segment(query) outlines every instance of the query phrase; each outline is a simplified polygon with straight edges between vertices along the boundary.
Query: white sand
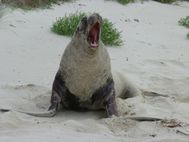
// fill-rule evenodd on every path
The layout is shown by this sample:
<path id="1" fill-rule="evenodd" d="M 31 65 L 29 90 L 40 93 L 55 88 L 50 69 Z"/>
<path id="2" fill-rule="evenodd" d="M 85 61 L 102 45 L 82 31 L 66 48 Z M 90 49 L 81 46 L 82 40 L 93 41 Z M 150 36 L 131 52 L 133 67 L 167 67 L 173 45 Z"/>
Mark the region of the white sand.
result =
<path id="1" fill-rule="evenodd" d="M 111 58 L 112 64 L 112 68 L 120 71 L 141 89 L 148 91 L 153 91 L 170 96 L 168 97 L 145 97 L 143 102 L 140 98 L 133 98 L 126 100 L 117 100 L 121 111 L 128 114 L 117 118 L 112 118 L 104 119 L 104 112 L 87 112 L 83 113 L 70 111 L 60 112 L 53 118 L 42 118 L 34 117 L 13 111 L 4 113 L 0 112 L 0 142 L 39 142 L 43 141 L 48 142 L 64 141 L 93 142 L 138 141 L 153 142 L 151 141 L 172 142 L 189 142 L 189 137 L 175 131 L 179 129 L 182 131 L 189 132 L 188 126 L 172 128 L 165 127 L 159 122 L 139 122 L 126 119 L 127 115 L 131 114 L 139 116 L 155 116 L 169 119 L 174 118 L 189 125 L 189 42 L 186 38 L 187 29 L 177 24 L 178 20 L 188 14 L 189 3 L 185 2 L 178 5 L 170 5 L 153 2 L 136 3 L 125 6 L 119 4 L 115 2 L 98 0 L 79 0 L 73 3 L 66 3 L 60 6 L 55 6 L 51 9 L 31 11 L 0 9 L 0 13 L 5 12 L 3 17 L 0 16 L 0 108 L 10 108 L 22 110 L 35 111 L 45 110 L 49 104 L 51 86 L 60 61 L 61 56 L 70 38 L 59 36 L 51 32 L 50 28 L 57 17 L 63 16 L 67 13 L 72 13 L 77 11 L 92 12 L 98 12 L 103 16 L 113 21 L 118 29 L 122 31 L 122 35 L 125 42 L 124 46 L 120 48 L 108 48 Z M 133 19 L 139 19 L 138 23 Z"/>

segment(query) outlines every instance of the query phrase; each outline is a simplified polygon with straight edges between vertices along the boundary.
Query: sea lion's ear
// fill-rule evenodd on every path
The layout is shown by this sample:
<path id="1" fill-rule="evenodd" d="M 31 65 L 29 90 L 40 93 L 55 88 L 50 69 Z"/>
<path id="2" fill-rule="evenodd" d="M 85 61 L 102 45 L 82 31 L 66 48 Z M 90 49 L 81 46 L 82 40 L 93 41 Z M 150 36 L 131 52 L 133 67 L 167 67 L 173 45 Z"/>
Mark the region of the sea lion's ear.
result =
<path id="1" fill-rule="evenodd" d="M 85 34 L 86 33 L 87 25 L 87 18 L 85 15 L 81 20 L 81 21 L 78 27 L 77 28 L 76 33 L 80 32 L 78 33 L 84 33 Z"/>

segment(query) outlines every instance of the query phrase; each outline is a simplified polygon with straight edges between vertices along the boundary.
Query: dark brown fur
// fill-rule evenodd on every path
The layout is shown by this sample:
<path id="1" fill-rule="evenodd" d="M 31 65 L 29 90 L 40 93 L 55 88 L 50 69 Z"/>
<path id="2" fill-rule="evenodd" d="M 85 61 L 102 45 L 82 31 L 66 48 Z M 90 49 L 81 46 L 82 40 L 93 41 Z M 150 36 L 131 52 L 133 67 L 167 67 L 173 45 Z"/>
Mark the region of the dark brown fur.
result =
<path id="1" fill-rule="evenodd" d="M 57 110 L 59 104 L 62 104 L 63 107 L 67 109 L 79 110 L 80 111 L 86 110 L 89 109 L 81 104 L 96 105 L 100 106 L 103 108 L 105 108 L 108 116 L 117 115 L 117 110 L 115 100 L 115 96 L 114 83 L 112 79 L 108 79 L 105 85 L 96 90 L 92 96 L 90 101 L 82 102 L 78 97 L 71 93 L 67 87 L 66 87 L 64 82 L 62 79 L 60 72 L 57 72 L 53 85 L 52 92 L 51 101 L 51 105 L 49 108 L 49 110 L 55 109 Z"/>

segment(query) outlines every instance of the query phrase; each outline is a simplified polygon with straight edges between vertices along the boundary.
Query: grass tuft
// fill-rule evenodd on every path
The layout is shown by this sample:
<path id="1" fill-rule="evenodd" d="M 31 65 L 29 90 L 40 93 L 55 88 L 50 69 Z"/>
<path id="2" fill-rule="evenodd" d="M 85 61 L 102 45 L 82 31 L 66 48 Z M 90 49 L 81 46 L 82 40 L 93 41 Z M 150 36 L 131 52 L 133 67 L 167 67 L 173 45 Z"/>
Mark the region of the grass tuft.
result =
<path id="1" fill-rule="evenodd" d="M 83 13 L 78 13 L 74 14 L 66 15 L 64 17 L 60 18 L 59 17 L 53 25 L 51 29 L 54 32 L 60 35 L 71 36 L 72 36 L 76 28 L 82 17 L 83 17 L 87 14 Z"/>
<path id="2" fill-rule="evenodd" d="M 186 18 L 182 18 L 178 21 L 179 25 L 184 26 L 188 28 L 189 28 L 189 16 L 184 17 Z M 188 40 L 189 38 L 189 34 L 188 32 L 186 36 L 187 38 Z"/>
<path id="3" fill-rule="evenodd" d="M 102 29 L 101 38 L 104 44 L 107 45 L 114 46 L 118 46 L 122 45 L 123 41 L 122 41 L 120 32 L 115 28 L 112 22 L 111 22 L 107 19 L 103 19 Z"/>
<path id="4" fill-rule="evenodd" d="M 53 23 L 53 25 L 51 29 L 54 32 L 60 35 L 68 36 L 72 36 L 73 35 L 76 28 L 82 17 L 86 15 L 85 13 L 74 13 L 76 14 L 65 15 L 64 17 L 60 18 L 57 19 L 55 23 Z M 123 42 L 121 38 L 121 34 L 120 33 L 114 26 L 112 22 L 111 22 L 107 19 L 103 19 L 102 29 L 101 38 L 102 40 L 105 45 L 116 46 L 121 46 Z"/>
<path id="5" fill-rule="evenodd" d="M 189 39 L 189 33 L 187 33 L 187 39 Z"/>
<path id="6" fill-rule="evenodd" d="M 49 7 L 53 4 L 55 4 L 62 1 L 62 2 L 65 1 L 70 1 L 68 0 L 2 0 L 0 1 L 4 4 L 6 4 L 12 7 L 26 9 L 30 9 L 35 8 L 42 7 L 44 8 Z"/>
<path id="7" fill-rule="evenodd" d="M 185 26 L 185 27 L 189 28 L 189 16 L 184 17 L 186 18 L 182 18 L 178 21 L 179 25 Z"/>
<path id="8" fill-rule="evenodd" d="M 155 1 L 163 3 L 172 3 L 176 1 L 177 0 L 153 0 Z"/>
<path id="9" fill-rule="evenodd" d="M 117 0 L 117 2 L 119 2 L 121 4 L 125 5 L 129 3 L 134 2 L 134 0 Z"/>

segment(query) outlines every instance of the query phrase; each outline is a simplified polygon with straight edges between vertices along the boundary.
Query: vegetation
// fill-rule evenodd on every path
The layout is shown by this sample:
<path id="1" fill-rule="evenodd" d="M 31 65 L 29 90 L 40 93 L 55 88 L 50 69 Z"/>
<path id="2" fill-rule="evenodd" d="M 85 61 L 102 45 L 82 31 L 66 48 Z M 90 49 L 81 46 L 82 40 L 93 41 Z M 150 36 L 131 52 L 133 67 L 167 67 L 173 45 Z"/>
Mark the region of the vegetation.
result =
<path id="1" fill-rule="evenodd" d="M 189 33 L 187 33 L 187 39 L 189 39 Z"/>
<path id="2" fill-rule="evenodd" d="M 134 0 L 117 0 L 117 2 L 119 2 L 121 4 L 125 5 L 129 3 L 136 1 Z M 155 1 L 163 3 L 172 3 L 178 0 L 153 0 Z M 143 1 L 145 0 L 140 0 Z"/>
<path id="3" fill-rule="evenodd" d="M 81 18 L 85 15 L 87 14 L 83 13 L 77 13 L 75 14 L 70 14 L 68 17 L 67 15 L 61 18 L 58 18 L 56 22 L 53 25 L 51 29 L 54 32 L 60 35 L 71 36 L 72 36 Z M 118 46 L 122 45 L 123 41 L 122 41 L 120 32 L 115 28 L 112 22 L 111 22 L 107 19 L 103 19 L 102 29 L 101 38 L 104 44 L 107 45 L 114 46 Z"/>
<path id="4" fill-rule="evenodd" d="M 112 45 L 118 46 L 122 45 L 123 41 L 122 41 L 120 32 L 115 28 L 114 27 L 113 23 L 111 22 L 107 19 L 103 19 L 103 23 L 102 28 L 101 38 L 103 42 L 105 45 L 109 45 L 114 46 Z"/>
<path id="5" fill-rule="evenodd" d="M 61 1 L 67 1 L 65 0 L 2 0 L 0 1 L 4 4 L 7 4 L 14 7 L 20 7 L 18 8 L 28 9 L 40 7 L 48 7 L 52 5 L 53 4 L 57 3 Z"/>
<path id="6" fill-rule="evenodd" d="M 189 16 L 184 17 L 186 18 L 182 18 L 179 20 L 179 24 L 188 28 L 189 28 Z"/>
<path id="7" fill-rule="evenodd" d="M 163 3 L 172 3 L 176 1 L 177 0 L 153 0 L 155 1 Z"/>
<path id="8" fill-rule="evenodd" d="M 182 18 L 178 21 L 179 25 L 184 26 L 188 28 L 189 28 L 189 16 L 184 17 L 186 18 Z M 189 33 L 186 35 L 187 39 L 189 39 Z"/>
<path id="9" fill-rule="evenodd" d="M 80 13 L 76 14 L 71 14 L 67 16 L 66 14 L 63 18 L 58 18 L 56 22 L 53 25 L 51 29 L 54 32 L 60 35 L 71 36 L 72 36 L 77 26 L 81 19 L 81 18 L 85 16 L 85 13 Z"/>
<path id="10" fill-rule="evenodd" d="M 3 8 L 0 4 L 0 19 L 3 15 L 4 13 L 3 9 L 4 11 L 4 6 Z"/>
<path id="11" fill-rule="evenodd" d="M 134 2 L 134 0 L 117 0 L 119 3 L 125 5 L 131 2 Z"/>

